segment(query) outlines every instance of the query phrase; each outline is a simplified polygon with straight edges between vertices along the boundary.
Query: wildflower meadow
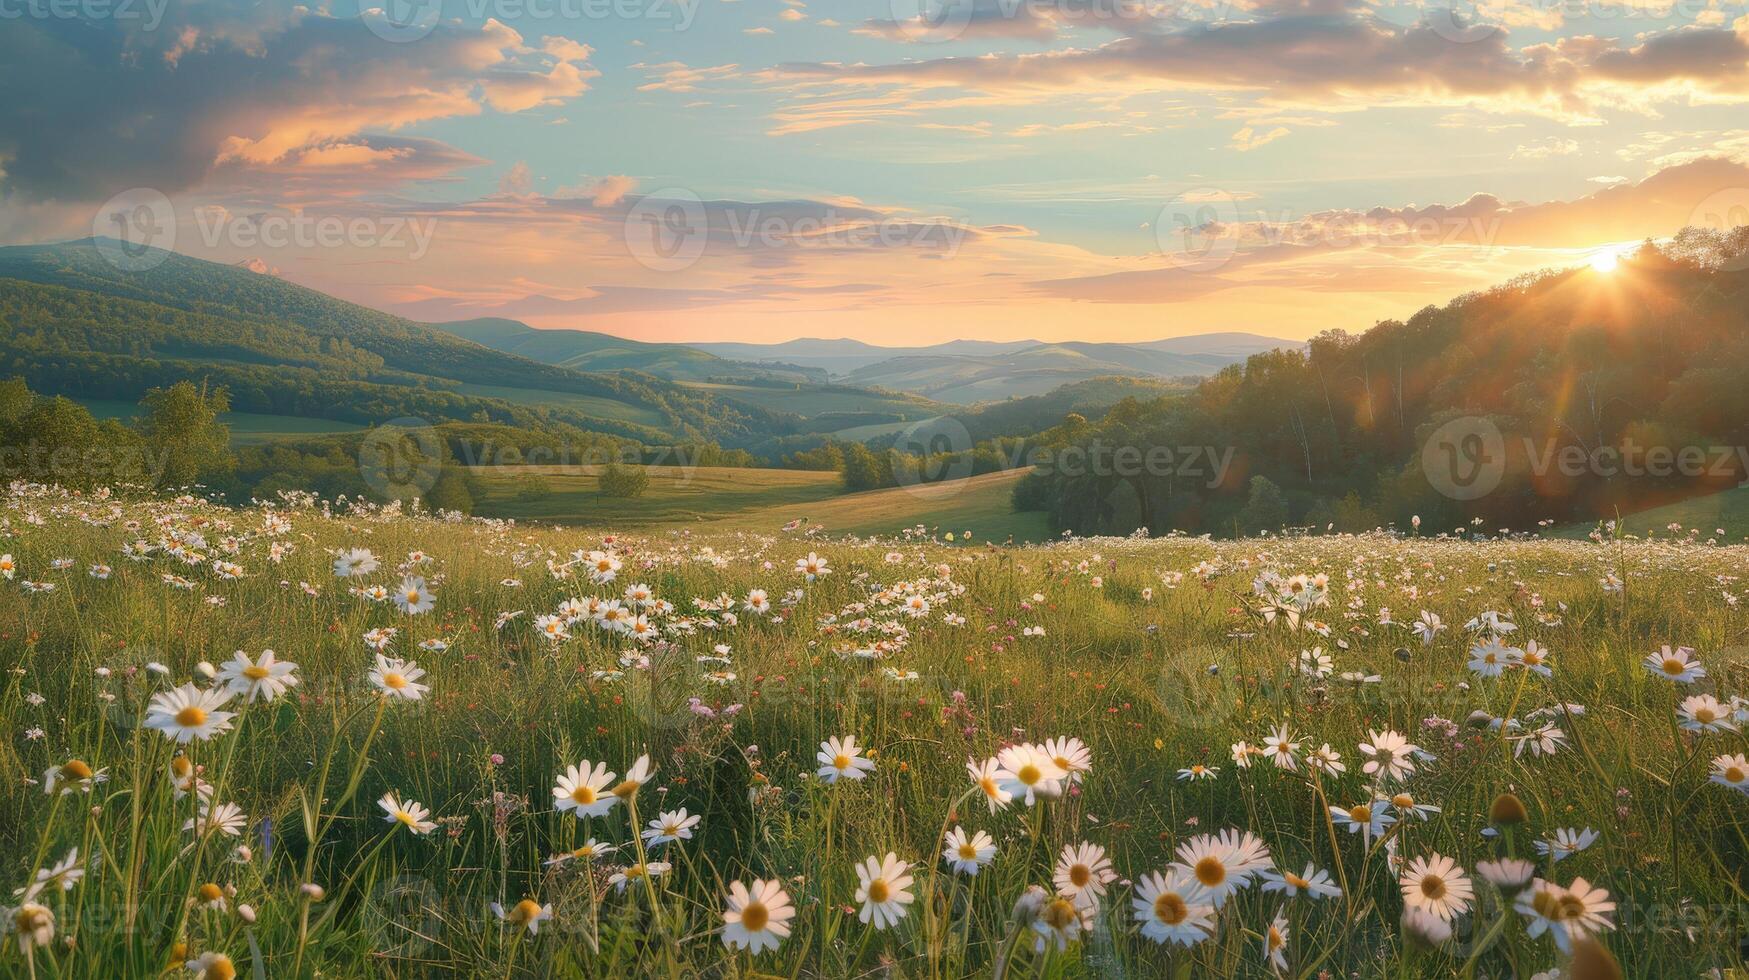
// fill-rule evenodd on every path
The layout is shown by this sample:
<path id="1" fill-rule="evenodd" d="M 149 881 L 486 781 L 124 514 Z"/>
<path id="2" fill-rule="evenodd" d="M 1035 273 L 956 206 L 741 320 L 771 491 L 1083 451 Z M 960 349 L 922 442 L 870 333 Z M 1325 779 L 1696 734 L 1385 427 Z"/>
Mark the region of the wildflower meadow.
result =
<path id="1" fill-rule="evenodd" d="M 0 511 L 0 710 L 4 710 L 0 975 L 27 977 L 1205 977 L 1692 977 L 1741 971 L 1749 846 L 1747 549 L 1704 531 L 1562 540 L 1473 528 L 1240 539 L 1070 539 L 1037 548 L 993 545 L 958 527 L 872 541 L 799 532 L 611 535 L 283 495 L 279 503 L 232 510 L 197 499 L 116 496 L 15 484 Z"/>

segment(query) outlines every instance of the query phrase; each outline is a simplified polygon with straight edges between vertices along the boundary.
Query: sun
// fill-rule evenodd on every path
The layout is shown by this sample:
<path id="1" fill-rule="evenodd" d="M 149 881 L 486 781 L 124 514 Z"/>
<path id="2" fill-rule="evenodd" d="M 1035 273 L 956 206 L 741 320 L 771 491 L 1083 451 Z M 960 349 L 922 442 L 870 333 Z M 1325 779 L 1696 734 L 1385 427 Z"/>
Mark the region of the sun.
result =
<path id="1" fill-rule="evenodd" d="M 1592 269 L 1600 273 L 1611 273 L 1617 268 L 1619 260 L 1617 252 L 1606 250 L 1593 254 L 1588 261 Z"/>

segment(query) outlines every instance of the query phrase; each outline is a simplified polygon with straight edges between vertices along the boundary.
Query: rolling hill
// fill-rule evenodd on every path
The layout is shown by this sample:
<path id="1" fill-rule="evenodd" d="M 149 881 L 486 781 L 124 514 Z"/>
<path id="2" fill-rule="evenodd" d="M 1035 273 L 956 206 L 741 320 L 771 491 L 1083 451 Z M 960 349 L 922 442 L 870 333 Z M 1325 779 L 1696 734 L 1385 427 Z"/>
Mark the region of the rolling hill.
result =
<path id="1" fill-rule="evenodd" d="M 649 443 L 708 440 L 736 446 L 800 429 L 800 419 L 637 372 L 582 372 L 497 350 L 444 331 L 343 301 L 249 269 L 168 254 L 146 271 L 123 271 L 105 260 L 95 240 L 0 249 L 0 376 L 24 375 L 40 393 L 95 399 L 135 400 L 148 389 L 186 379 L 225 385 L 237 412 L 368 425 L 407 415 L 434 420 L 481 420 L 532 428 L 563 426 Z"/>
<path id="2" fill-rule="evenodd" d="M 673 380 L 721 381 L 762 380 L 826 383 L 827 371 L 777 363 L 755 364 L 731 360 L 689 345 L 642 342 L 591 331 L 533 328 L 513 319 L 482 318 L 430 325 L 436 328 L 493 349 L 545 363 L 582 371 L 638 371 Z"/>
<path id="3" fill-rule="evenodd" d="M 776 361 L 826 370 L 843 383 L 911 392 L 954 404 L 973 404 L 994 399 L 1045 393 L 1062 385 L 1103 376 L 1128 376 L 1142 378 L 1192 378 L 1208 376 L 1255 353 L 1278 348 L 1301 348 L 1299 342 L 1242 333 L 1219 333 L 1128 344 L 1077 342 L 1043 343 L 1035 341 L 1004 342 L 956 341 L 927 347 L 883 348 L 852 340 L 805 339 L 770 345 L 706 343 L 694 346 L 717 355 L 755 362 Z"/>

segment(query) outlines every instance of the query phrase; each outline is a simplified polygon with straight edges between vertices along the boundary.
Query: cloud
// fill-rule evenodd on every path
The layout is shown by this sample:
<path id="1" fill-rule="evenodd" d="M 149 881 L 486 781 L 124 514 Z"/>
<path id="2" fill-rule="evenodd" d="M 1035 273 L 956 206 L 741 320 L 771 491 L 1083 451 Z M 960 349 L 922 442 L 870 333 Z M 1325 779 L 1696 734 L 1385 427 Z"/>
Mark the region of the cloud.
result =
<path id="1" fill-rule="evenodd" d="M 1248 125 L 1235 132 L 1230 143 L 1230 147 L 1240 152 L 1248 152 L 1268 144 L 1289 134 L 1290 130 L 1285 127 L 1275 127 L 1266 131 L 1262 131 Z"/>
<path id="2" fill-rule="evenodd" d="M 598 208 L 606 208 L 619 204 L 636 186 L 637 180 L 624 175 L 608 175 L 587 184 L 559 188 L 554 194 L 554 198 L 581 198 L 588 199 L 592 205 Z"/>
<path id="3" fill-rule="evenodd" d="M 19 19 L 0 32 L 0 157 L 6 161 L 0 193 L 35 201 L 93 201 L 130 187 L 150 187 L 172 194 L 193 187 L 219 169 L 273 169 L 283 177 L 300 162 L 319 172 L 348 155 L 379 169 L 397 159 L 375 137 L 401 127 L 484 111 L 518 112 L 579 96 L 596 73 L 587 63 L 588 47 L 558 38 L 530 46 L 519 33 L 494 20 L 474 28 L 446 22 L 413 43 L 388 43 L 359 18 L 338 18 L 301 7 L 196 2 L 170 5 L 159 30 L 135 31 L 119 20 Z M 434 152 L 422 147 L 415 155 L 429 163 Z"/>
<path id="4" fill-rule="evenodd" d="M 1649 36 L 1630 48 L 1605 38 L 1579 35 L 1513 49 L 1506 30 L 1457 26 L 1447 14 L 1432 13 L 1417 23 L 1400 27 L 1363 11 L 1269 13 L 1256 19 L 1128 34 L 1097 46 L 1030 53 L 937 58 L 885 64 L 806 63 L 781 65 L 774 74 L 804 88 L 832 82 L 847 90 L 886 85 L 913 92 L 950 86 L 1001 95 L 1018 104 L 1063 91 L 1099 91 L 1106 94 L 1169 91 L 1256 92 L 1268 105 L 1310 108 L 1393 106 L 1463 106 L 1488 110 L 1529 112 L 1570 121 L 1595 121 L 1600 108 L 1613 107 L 1649 112 L 1661 102 L 1703 100 L 1739 102 L 1749 98 L 1749 30 L 1685 27 Z"/>

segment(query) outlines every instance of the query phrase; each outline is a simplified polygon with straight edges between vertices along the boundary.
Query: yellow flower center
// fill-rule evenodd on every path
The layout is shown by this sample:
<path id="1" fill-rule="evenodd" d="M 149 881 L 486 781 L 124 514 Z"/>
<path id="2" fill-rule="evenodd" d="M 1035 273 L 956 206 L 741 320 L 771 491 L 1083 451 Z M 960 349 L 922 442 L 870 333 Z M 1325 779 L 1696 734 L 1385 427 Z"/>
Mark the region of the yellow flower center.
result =
<path id="1" fill-rule="evenodd" d="M 416 821 L 414 817 L 408 810 L 402 809 L 396 811 L 395 818 L 400 822 L 412 828 Z"/>
<path id="2" fill-rule="evenodd" d="M 1351 808 L 1349 812 L 1350 819 L 1356 823 L 1370 823 L 1372 818 L 1371 807 L 1364 805 L 1358 805 Z"/>
<path id="3" fill-rule="evenodd" d="M 849 756 L 840 752 L 833 758 L 833 766 L 838 769 L 842 770 L 847 768 L 851 765 L 851 760 Z"/>
<path id="4" fill-rule="evenodd" d="M 1695 710 L 1694 715 L 1695 720 L 1704 724 L 1708 724 L 1714 721 L 1716 716 L 1713 710 L 1709 707 L 1703 706 Z"/>
<path id="5" fill-rule="evenodd" d="M 1414 807 L 1414 801 L 1411 795 L 1406 793 L 1400 793 L 1392 796 L 1392 802 L 1396 807 L 1406 809 Z"/>
<path id="6" fill-rule="evenodd" d="M 207 719 L 207 712 L 198 706 L 190 705 L 182 709 L 176 714 L 174 719 L 178 725 L 185 727 L 196 727 L 204 724 Z"/>
<path id="7" fill-rule="evenodd" d="M 1304 889 L 1309 887 L 1310 883 L 1307 879 L 1301 877 L 1290 872 L 1284 872 L 1283 877 L 1286 882 L 1298 889 Z"/>
<path id="8" fill-rule="evenodd" d="M 406 602 L 410 604 L 418 604 L 421 598 L 420 594 L 416 591 L 409 590 L 409 591 L 405 593 Z"/>
<path id="9" fill-rule="evenodd" d="M 999 787 L 995 780 L 991 778 L 985 777 L 979 779 L 978 783 L 979 787 L 985 795 L 992 798 L 996 797 L 999 791 Z"/>
<path id="10" fill-rule="evenodd" d="M 1015 774 L 1018 780 L 1022 783 L 1029 786 L 1039 782 L 1042 777 L 1042 772 L 1037 766 L 1030 764 L 1025 764 Z"/>
<path id="11" fill-rule="evenodd" d="M 515 923 L 524 924 L 534 920 L 542 911 L 539 904 L 530 899 L 525 898 L 516 904 L 508 918 Z"/>
<path id="12" fill-rule="evenodd" d="M 1749 775 L 1742 766 L 1731 765 L 1725 769 L 1723 775 L 1726 781 L 1732 783 L 1739 783 L 1744 781 Z"/>
<path id="13" fill-rule="evenodd" d="M 640 783 L 629 780 L 622 782 L 613 788 L 612 792 L 617 798 L 626 799 L 631 797 L 636 794 L 641 785 Z"/>
<path id="14" fill-rule="evenodd" d="M 883 903 L 889 900 L 891 892 L 890 887 L 884 879 L 875 879 L 869 883 L 867 891 L 868 901 L 876 904 Z"/>
<path id="15" fill-rule="evenodd" d="M 71 780 L 82 780 L 89 779 L 93 776 L 93 772 L 87 763 L 78 759 L 74 759 L 67 762 L 61 769 L 61 775 L 65 778 Z"/>
<path id="16" fill-rule="evenodd" d="M 1173 892 L 1163 892 L 1156 899 L 1153 904 L 1154 913 L 1159 920 L 1168 925 L 1176 925 L 1184 921 L 1188 915 L 1188 905 L 1181 896 Z"/>
<path id="17" fill-rule="evenodd" d="M 408 683 L 406 679 L 401 673 L 389 672 L 382 675 L 382 681 L 385 688 L 396 690 L 404 689 Z"/>
<path id="18" fill-rule="evenodd" d="M 1085 864 L 1075 864 L 1070 868 L 1068 876 L 1071 883 L 1077 888 L 1085 888 L 1089 883 L 1092 877 L 1090 869 Z"/>
<path id="19" fill-rule="evenodd" d="M 1437 901 L 1443 898 L 1447 891 L 1446 883 L 1440 875 L 1428 874 L 1423 877 L 1420 883 L 1420 890 L 1426 898 Z"/>
<path id="20" fill-rule="evenodd" d="M 961 860 L 974 860 L 977 855 L 977 849 L 970 841 L 959 845 L 957 849 L 957 852 Z"/>
<path id="21" fill-rule="evenodd" d="M 1285 939 L 1274 925 L 1271 925 L 1268 931 L 1268 947 L 1271 952 L 1278 950 L 1285 946 Z"/>
<path id="22" fill-rule="evenodd" d="M 741 910 L 741 923 L 745 929 L 756 932 L 761 930 L 769 923 L 770 913 L 766 906 L 758 902 L 751 902 Z"/>
<path id="23" fill-rule="evenodd" d="M 1685 671 L 1686 666 L 1682 661 L 1672 658 L 1668 658 L 1663 661 L 1662 668 L 1667 674 L 1678 675 Z"/>
<path id="24" fill-rule="evenodd" d="M 224 893 L 220 887 L 213 883 L 209 882 L 201 885 L 198 890 L 198 894 L 201 901 L 208 903 L 216 902 L 224 897 Z"/>
<path id="25" fill-rule="evenodd" d="M 1227 871 L 1223 862 L 1217 857 L 1211 855 L 1200 859 L 1194 867 L 1195 876 L 1204 885 L 1208 887 L 1214 887 L 1223 883 L 1227 876 Z"/>
<path id="26" fill-rule="evenodd" d="M 1065 899 L 1060 897 L 1052 900 L 1045 907 L 1042 916 L 1047 925 L 1056 930 L 1064 930 L 1076 921 L 1076 913 L 1073 905 Z"/>
<path id="27" fill-rule="evenodd" d="M 1063 756 L 1056 756 L 1053 760 L 1057 767 L 1065 772 L 1070 771 L 1072 767 L 1069 760 Z"/>
<path id="28" fill-rule="evenodd" d="M 227 957 L 220 956 L 214 958 L 201 974 L 200 980 L 233 980 L 237 975 L 234 965 Z"/>
<path id="29" fill-rule="evenodd" d="M 578 784 L 571 793 L 571 799 L 578 804 L 586 806 L 596 802 L 597 796 L 595 789 L 587 784 Z"/>
<path id="30" fill-rule="evenodd" d="M 1534 895 L 1531 903 L 1536 912 L 1544 918 L 1554 920 L 1559 919 L 1562 914 L 1562 902 L 1560 897 L 1552 891 L 1547 889 L 1538 889 Z"/>
<path id="31" fill-rule="evenodd" d="M 266 667 L 258 665 L 252 665 L 245 668 L 241 671 L 242 676 L 249 679 L 258 681 L 267 678 L 271 675 L 271 671 Z"/>

